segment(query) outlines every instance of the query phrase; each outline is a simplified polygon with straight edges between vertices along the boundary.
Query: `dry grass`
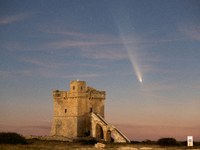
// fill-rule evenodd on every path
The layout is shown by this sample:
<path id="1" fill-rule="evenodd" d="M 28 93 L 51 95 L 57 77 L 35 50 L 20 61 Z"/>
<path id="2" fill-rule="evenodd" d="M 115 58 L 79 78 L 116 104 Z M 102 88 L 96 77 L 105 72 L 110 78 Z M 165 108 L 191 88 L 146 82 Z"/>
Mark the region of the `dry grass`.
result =
<path id="1" fill-rule="evenodd" d="M 34 139 L 32 140 L 27 140 L 28 144 L 26 145 L 18 145 L 0 144 L 0 150 L 71 150 L 95 150 L 94 145 L 93 143 L 86 143 L 83 141 L 77 142 L 73 142 L 53 141 L 45 141 Z M 156 150 L 166 150 L 171 149 L 169 150 L 182 149 L 198 149 L 200 150 L 200 143 L 198 146 L 190 147 L 189 148 L 186 146 L 167 146 L 163 147 L 155 144 L 155 143 L 152 144 L 136 143 L 127 144 L 123 143 L 109 143 L 108 145 L 107 143 L 105 149 L 114 150 L 124 150 L 137 149 L 139 150 L 146 149 L 150 148 Z"/>

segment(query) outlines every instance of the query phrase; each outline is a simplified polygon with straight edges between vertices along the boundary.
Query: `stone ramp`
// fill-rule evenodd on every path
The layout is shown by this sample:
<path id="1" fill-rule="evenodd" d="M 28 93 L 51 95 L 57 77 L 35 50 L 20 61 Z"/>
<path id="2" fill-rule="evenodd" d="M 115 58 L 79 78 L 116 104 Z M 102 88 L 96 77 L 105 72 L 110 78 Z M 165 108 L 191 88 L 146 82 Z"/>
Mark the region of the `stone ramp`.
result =
<path id="1" fill-rule="evenodd" d="M 95 114 L 104 122 L 105 122 L 106 125 L 110 126 L 122 137 L 128 142 L 126 143 L 130 143 L 131 141 L 127 138 L 129 137 L 125 137 L 127 136 L 121 132 L 116 126 L 112 125 L 111 125 L 102 117 L 98 114 Z"/>
<path id="2" fill-rule="evenodd" d="M 129 143 L 131 142 L 118 128 L 114 126 L 109 124 L 105 119 L 98 114 L 96 114 L 92 112 L 91 114 L 92 130 L 92 137 L 96 137 L 96 126 L 97 124 L 101 126 L 103 130 L 104 140 L 104 141 L 108 141 L 109 143 L 111 136 L 111 132 L 113 133 L 114 137 L 114 142 L 117 143 Z"/>
<path id="3" fill-rule="evenodd" d="M 120 134 L 125 140 L 126 138 L 127 143 L 131 143 L 131 142 L 126 135 L 121 132 L 116 126 L 112 125 L 112 126 L 118 134 Z"/>

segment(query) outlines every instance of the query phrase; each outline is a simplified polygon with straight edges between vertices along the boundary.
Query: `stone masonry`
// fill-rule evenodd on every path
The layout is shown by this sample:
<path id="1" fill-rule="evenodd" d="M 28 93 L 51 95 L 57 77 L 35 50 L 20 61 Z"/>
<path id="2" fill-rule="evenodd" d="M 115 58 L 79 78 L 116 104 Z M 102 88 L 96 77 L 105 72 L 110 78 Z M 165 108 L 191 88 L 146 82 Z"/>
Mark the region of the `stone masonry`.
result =
<path id="1" fill-rule="evenodd" d="M 91 87 L 86 87 L 86 82 L 77 80 L 78 81 L 70 81 L 70 91 L 61 91 L 57 90 L 53 91 L 54 107 L 54 114 L 52 126 L 50 136 L 63 136 L 71 139 L 75 139 L 88 136 L 93 137 L 97 139 L 110 142 L 111 140 L 111 131 L 114 135 L 118 140 L 115 139 L 115 142 L 131 142 L 117 129 L 116 129 L 107 123 L 105 125 L 104 112 L 104 101 L 106 97 L 106 91 L 98 91 Z M 103 130 L 106 130 L 107 133 L 104 133 Z"/>

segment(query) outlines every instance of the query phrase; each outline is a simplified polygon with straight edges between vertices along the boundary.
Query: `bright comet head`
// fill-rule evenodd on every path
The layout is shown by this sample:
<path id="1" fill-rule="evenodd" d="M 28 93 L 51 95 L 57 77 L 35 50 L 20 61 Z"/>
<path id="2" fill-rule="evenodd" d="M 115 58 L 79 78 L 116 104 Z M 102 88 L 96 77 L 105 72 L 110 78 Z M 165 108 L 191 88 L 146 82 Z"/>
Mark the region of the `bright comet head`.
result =
<path id="1" fill-rule="evenodd" d="M 142 82 L 142 78 L 140 73 L 137 72 L 137 75 L 140 82 Z"/>

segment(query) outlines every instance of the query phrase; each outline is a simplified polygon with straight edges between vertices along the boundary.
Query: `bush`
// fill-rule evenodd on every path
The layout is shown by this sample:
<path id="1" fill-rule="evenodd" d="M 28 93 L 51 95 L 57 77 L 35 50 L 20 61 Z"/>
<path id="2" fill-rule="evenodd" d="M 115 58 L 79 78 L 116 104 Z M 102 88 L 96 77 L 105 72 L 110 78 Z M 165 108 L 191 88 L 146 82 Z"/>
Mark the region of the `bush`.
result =
<path id="1" fill-rule="evenodd" d="M 144 140 L 140 143 L 150 145 L 154 144 L 151 140 L 147 139 Z"/>
<path id="2" fill-rule="evenodd" d="M 180 142 L 179 141 L 180 145 L 185 146 L 187 146 L 187 141 L 182 141 L 184 142 Z"/>
<path id="3" fill-rule="evenodd" d="M 187 141 L 182 141 L 184 142 L 179 142 L 181 146 L 187 146 Z M 200 146 L 200 142 L 197 142 L 193 141 L 193 146 Z"/>
<path id="4" fill-rule="evenodd" d="M 96 139 L 92 139 L 90 140 L 79 140 L 78 142 L 82 143 L 80 144 L 83 145 L 93 145 L 97 143 L 99 141 L 94 140 Z"/>
<path id="5" fill-rule="evenodd" d="M 158 145 L 165 146 L 170 145 L 174 146 L 177 145 L 177 141 L 173 138 L 162 138 L 158 140 L 157 143 Z"/>
<path id="6" fill-rule="evenodd" d="M 131 141 L 132 144 L 137 144 L 141 142 L 138 141 Z"/>
<path id="7" fill-rule="evenodd" d="M 10 133 L 12 132 L 4 133 L 6 132 L 1 132 L 0 135 L 0 144 L 27 144 L 27 143 L 26 139 L 22 136 L 16 133 Z"/>

